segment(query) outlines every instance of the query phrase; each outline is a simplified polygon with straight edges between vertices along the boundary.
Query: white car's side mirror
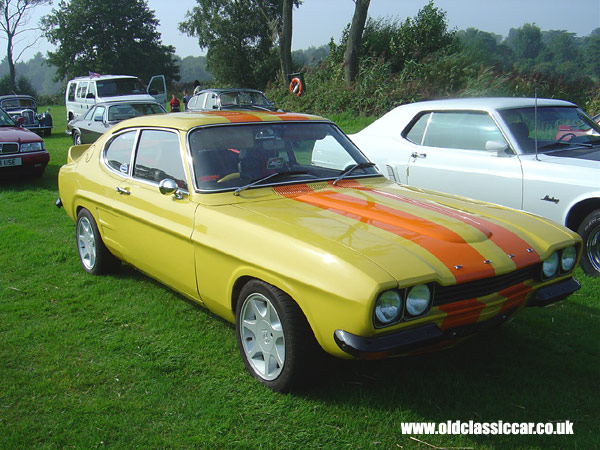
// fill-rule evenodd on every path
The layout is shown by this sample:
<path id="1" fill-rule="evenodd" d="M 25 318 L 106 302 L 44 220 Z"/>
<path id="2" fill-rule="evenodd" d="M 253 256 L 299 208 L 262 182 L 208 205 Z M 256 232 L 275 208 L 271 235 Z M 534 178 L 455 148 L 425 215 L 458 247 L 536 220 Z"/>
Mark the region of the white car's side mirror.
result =
<path id="1" fill-rule="evenodd" d="M 485 147 L 487 151 L 494 153 L 498 156 L 508 156 L 513 153 L 509 152 L 509 147 L 507 143 L 502 141 L 489 140 L 491 141 L 486 141 Z"/>

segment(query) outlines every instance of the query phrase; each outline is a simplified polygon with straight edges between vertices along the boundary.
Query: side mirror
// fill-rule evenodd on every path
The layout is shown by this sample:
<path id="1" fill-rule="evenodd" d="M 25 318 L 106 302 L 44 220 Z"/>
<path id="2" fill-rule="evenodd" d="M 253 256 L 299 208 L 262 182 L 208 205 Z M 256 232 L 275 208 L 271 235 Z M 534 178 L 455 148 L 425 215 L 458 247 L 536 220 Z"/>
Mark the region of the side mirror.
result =
<path id="1" fill-rule="evenodd" d="M 174 195 L 175 198 L 179 200 L 183 198 L 183 194 L 181 193 L 177 184 L 173 179 L 167 178 L 160 181 L 159 186 L 159 190 L 161 194 L 166 195 Z"/>
<path id="2" fill-rule="evenodd" d="M 498 156 L 508 156 L 512 154 L 507 143 L 503 141 L 496 141 L 492 140 L 490 141 L 486 141 L 485 147 L 488 152 L 494 153 Z"/>

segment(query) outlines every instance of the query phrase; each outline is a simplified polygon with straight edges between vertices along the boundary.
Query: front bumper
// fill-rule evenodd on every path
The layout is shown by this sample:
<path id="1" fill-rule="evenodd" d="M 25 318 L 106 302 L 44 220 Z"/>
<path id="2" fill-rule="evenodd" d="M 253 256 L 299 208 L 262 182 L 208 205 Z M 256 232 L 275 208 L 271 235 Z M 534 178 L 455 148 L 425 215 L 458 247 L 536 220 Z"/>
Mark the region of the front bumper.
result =
<path id="1" fill-rule="evenodd" d="M 345 352 L 359 359 L 377 359 L 409 353 L 418 350 L 426 350 L 432 348 L 451 346 L 458 339 L 466 337 L 496 326 L 506 321 L 518 308 L 512 308 L 485 321 L 477 322 L 446 329 L 442 331 L 436 324 L 432 323 L 387 335 L 371 337 L 356 336 L 343 330 L 336 330 L 334 334 L 335 343 Z M 526 306 L 544 306 L 565 298 L 580 288 L 579 282 L 572 277 L 561 282 L 541 288 L 534 292 Z"/>

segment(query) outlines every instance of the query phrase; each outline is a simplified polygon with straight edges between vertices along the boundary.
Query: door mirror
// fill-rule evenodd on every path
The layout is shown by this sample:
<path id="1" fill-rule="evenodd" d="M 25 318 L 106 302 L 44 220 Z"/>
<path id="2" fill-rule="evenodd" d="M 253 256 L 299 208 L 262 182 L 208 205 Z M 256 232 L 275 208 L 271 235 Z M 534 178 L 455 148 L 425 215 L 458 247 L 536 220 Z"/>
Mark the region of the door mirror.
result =
<path id="1" fill-rule="evenodd" d="M 169 195 L 173 194 L 177 191 L 178 187 L 176 183 L 173 179 L 167 178 L 162 180 L 161 180 L 159 184 L 159 190 L 161 194 L 165 195 Z"/>
<path id="2" fill-rule="evenodd" d="M 508 156 L 512 154 L 507 143 L 502 141 L 489 140 L 491 141 L 486 141 L 485 147 L 488 152 L 494 153 L 498 156 Z"/>

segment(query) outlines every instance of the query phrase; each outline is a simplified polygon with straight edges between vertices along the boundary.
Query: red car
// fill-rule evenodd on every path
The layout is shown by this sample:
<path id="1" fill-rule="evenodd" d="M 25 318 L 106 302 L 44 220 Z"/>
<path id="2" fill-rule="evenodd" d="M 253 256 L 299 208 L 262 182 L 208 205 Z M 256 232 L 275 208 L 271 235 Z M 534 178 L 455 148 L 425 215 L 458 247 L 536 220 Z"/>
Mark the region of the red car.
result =
<path id="1" fill-rule="evenodd" d="M 44 141 L 35 133 L 19 126 L 15 122 L 4 110 L 0 109 L 0 173 L 0 177 L 9 172 L 23 172 L 30 173 L 36 176 L 42 175 L 49 161 L 49 155 L 45 148 Z"/>

